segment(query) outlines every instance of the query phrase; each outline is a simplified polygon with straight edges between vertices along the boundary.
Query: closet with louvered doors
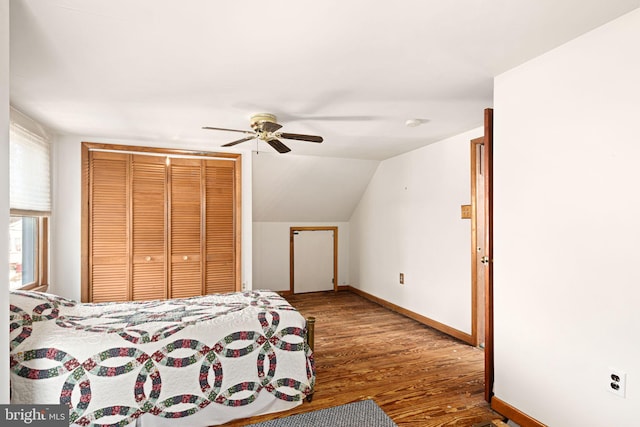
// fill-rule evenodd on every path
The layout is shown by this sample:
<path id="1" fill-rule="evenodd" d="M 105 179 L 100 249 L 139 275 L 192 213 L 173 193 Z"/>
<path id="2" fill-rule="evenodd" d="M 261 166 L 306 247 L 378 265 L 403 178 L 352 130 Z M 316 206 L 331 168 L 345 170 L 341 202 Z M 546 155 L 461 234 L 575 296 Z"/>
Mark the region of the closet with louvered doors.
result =
<path id="1" fill-rule="evenodd" d="M 169 169 L 170 195 L 169 233 L 171 253 L 170 276 L 171 280 L 170 297 L 175 298 L 205 294 L 235 291 L 235 274 L 234 249 L 235 245 L 234 224 L 234 163 L 226 160 L 171 158 Z"/>
<path id="2" fill-rule="evenodd" d="M 209 293 L 240 291 L 240 274 L 239 221 L 240 157 L 236 155 L 220 158 L 200 156 L 171 155 L 171 150 L 158 150 L 151 154 L 127 151 L 118 146 L 122 152 L 104 151 L 106 144 L 83 143 L 83 231 L 83 283 L 82 300 L 96 302 L 161 299 L 187 297 Z"/>

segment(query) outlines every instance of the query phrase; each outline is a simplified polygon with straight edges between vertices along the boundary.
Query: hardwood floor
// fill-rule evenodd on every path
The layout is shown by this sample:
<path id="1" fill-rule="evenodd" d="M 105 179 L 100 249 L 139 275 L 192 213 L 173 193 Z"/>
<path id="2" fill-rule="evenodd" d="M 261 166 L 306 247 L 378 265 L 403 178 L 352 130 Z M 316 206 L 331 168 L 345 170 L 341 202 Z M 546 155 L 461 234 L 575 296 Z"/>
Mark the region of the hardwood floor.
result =
<path id="1" fill-rule="evenodd" d="M 286 297 L 303 315 L 316 317 L 315 348 L 317 379 L 313 401 L 304 403 L 290 411 L 230 422 L 224 426 L 235 427 L 366 399 L 373 399 L 400 427 L 471 426 L 477 423 L 503 418 L 490 409 L 483 397 L 483 351 L 468 345 L 406 317 L 391 311 L 350 292 L 320 292 Z"/>

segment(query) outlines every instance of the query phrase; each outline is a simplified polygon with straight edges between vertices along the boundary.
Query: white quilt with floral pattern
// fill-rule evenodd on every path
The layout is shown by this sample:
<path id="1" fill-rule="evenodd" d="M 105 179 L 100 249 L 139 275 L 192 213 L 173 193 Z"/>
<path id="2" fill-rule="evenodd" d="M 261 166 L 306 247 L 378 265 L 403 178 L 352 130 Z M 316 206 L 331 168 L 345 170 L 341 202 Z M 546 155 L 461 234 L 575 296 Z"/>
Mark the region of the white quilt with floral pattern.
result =
<path id="1" fill-rule="evenodd" d="M 67 404 L 70 410 L 70 424 L 81 426 L 206 426 L 224 423 L 229 420 L 288 409 L 301 403 L 313 390 L 315 379 L 313 356 L 305 341 L 305 319 L 282 297 L 271 291 L 255 291 L 180 299 L 122 303 L 85 304 L 39 292 L 13 291 L 10 300 L 10 334 L 11 404 Z"/>

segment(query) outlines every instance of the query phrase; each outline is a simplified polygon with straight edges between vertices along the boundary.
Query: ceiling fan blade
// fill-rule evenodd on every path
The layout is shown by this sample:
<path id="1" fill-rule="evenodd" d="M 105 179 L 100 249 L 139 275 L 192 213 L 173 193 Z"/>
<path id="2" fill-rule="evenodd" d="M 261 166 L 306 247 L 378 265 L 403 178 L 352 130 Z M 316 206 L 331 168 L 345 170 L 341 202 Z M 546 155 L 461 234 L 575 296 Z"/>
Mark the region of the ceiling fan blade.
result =
<path id="1" fill-rule="evenodd" d="M 278 123 L 265 121 L 261 123 L 262 129 L 265 131 L 270 132 L 274 132 L 281 128 L 283 126 L 279 124 Z"/>
<path id="2" fill-rule="evenodd" d="M 229 143 L 223 144 L 222 147 L 229 147 L 243 142 L 248 141 L 255 138 L 257 136 L 253 135 L 255 136 L 246 137 Z"/>
<path id="3" fill-rule="evenodd" d="M 229 131 L 233 132 L 237 132 L 254 135 L 256 133 L 252 131 L 242 130 L 232 129 L 224 128 L 212 127 L 208 127 L 204 126 L 206 127 L 202 127 L 202 129 L 213 130 Z"/>
<path id="4" fill-rule="evenodd" d="M 276 139 L 271 139 L 266 141 L 269 145 L 271 145 L 274 149 L 280 153 L 286 153 L 291 151 L 292 150 L 280 141 Z"/>
<path id="5" fill-rule="evenodd" d="M 323 142 L 323 138 L 320 136 L 309 135 L 299 134 L 285 133 L 281 133 L 277 136 L 287 139 L 299 140 L 319 143 Z"/>

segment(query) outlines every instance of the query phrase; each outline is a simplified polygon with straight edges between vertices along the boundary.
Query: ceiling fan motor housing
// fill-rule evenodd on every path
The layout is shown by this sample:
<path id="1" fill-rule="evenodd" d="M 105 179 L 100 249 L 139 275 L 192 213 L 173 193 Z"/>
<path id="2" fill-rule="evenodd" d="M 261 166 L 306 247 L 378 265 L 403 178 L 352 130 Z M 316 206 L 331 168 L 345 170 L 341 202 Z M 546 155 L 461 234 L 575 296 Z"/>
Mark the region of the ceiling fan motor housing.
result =
<path id="1" fill-rule="evenodd" d="M 273 114 L 267 113 L 258 113 L 252 115 L 250 119 L 250 123 L 251 127 L 255 130 L 261 129 L 263 123 L 267 122 L 276 123 L 278 118 Z"/>

